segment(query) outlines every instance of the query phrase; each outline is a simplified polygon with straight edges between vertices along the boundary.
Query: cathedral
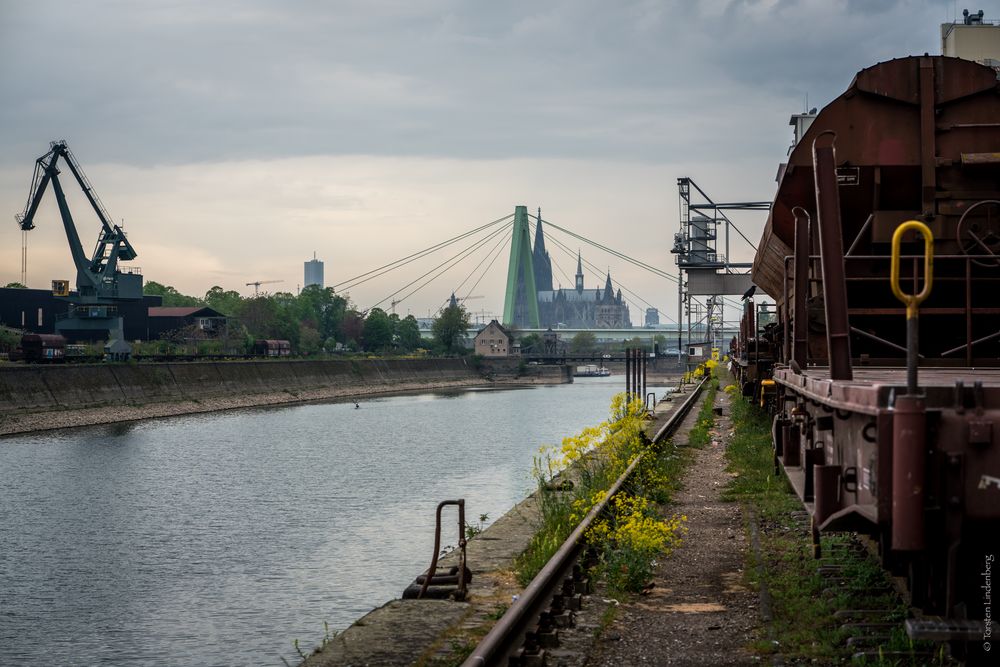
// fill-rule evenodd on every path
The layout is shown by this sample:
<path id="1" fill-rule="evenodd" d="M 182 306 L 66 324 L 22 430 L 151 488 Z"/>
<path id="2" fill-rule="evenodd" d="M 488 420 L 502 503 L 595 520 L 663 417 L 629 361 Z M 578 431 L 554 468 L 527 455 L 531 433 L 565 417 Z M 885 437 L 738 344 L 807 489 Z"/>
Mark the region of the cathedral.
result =
<path id="1" fill-rule="evenodd" d="M 554 289 L 553 284 L 551 260 L 546 249 L 540 209 L 539 209 L 531 260 L 537 294 L 538 313 L 541 328 L 599 329 L 630 328 L 631 324 L 628 307 L 622 296 L 620 288 L 617 292 L 613 289 L 609 272 L 603 288 L 585 288 L 581 257 L 579 253 L 574 287 Z M 522 294 L 525 287 L 521 278 L 518 289 Z M 515 322 L 516 326 L 527 327 L 528 322 Z"/>

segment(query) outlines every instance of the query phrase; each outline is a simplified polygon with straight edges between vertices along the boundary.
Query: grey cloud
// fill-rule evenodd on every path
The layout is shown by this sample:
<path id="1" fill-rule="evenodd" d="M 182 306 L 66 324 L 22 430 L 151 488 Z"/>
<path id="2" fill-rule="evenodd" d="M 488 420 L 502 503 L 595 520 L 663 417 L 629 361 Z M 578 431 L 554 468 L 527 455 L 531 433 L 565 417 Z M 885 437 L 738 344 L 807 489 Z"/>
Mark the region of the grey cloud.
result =
<path id="1" fill-rule="evenodd" d="M 160 2 L 22 3 L 0 0 L 0 95 L 0 141 L 6 148 L 0 162 L 10 164 L 44 152 L 46 140 L 65 137 L 88 161 L 114 161 L 140 165 L 327 154 L 419 155 L 475 158 L 568 157 L 652 161 L 689 154 L 783 150 L 785 114 L 799 110 L 804 91 L 819 105 L 841 92 L 858 68 L 911 51 L 933 50 L 939 11 L 921 0 L 877 3 L 878 16 L 859 10 L 860 2 L 636 2 L 468 3 L 452 0 L 429 2 Z"/>

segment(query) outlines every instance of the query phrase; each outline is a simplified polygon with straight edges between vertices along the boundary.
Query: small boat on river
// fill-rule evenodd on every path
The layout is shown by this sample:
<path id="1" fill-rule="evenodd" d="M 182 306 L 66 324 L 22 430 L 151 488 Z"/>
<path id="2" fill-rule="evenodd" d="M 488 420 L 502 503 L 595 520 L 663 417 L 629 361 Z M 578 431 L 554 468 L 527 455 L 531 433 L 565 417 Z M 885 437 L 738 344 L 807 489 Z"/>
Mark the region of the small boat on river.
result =
<path id="1" fill-rule="evenodd" d="M 592 365 L 586 365 L 584 366 L 577 366 L 574 373 L 574 377 L 607 377 L 611 374 L 609 369 L 602 366 Z"/>

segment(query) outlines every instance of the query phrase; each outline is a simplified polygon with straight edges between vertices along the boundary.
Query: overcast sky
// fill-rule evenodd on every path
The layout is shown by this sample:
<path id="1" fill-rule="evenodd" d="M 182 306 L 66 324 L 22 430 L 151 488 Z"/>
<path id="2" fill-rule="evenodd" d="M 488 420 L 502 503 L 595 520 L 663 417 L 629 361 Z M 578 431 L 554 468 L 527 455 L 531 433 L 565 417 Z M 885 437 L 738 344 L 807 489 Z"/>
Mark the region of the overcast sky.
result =
<path id="1" fill-rule="evenodd" d="M 251 294 L 253 280 L 284 280 L 267 287 L 294 292 L 303 281 L 302 264 L 315 251 L 325 265 L 328 286 L 512 212 L 516 204 L 543 208 L 543 217 L 643 261 L 676 272 L 670 249 L 677 226 L 676 177 L 690 176 L 717 201 L 769 200 L 775 191 L 774 174 L 791 141 L 790 114 L 825 104 L 844 90 L 857 70 L 885 59 L 940 50 L 940 24 L 964 8 L 950 0 L 831 0 L 478 2 L 453 0 L 366 0 L 330 2 L 134 0 L 73 2 L 0 0 L 0 215 L 0 285 L 20 278 L 20 233 L 12 217 L 24 209 L 34 163 L 53 139 L 66 139 L 116 221 L 124 220 L 145 277 L 199 296 L 214 285 Z M 49 192 L 29 236 L 28 286 L 47 288 L 51 279 L 75 276 L 54 201 Z M 673 318 L 676 311 L 676 287 L 584 246 L 584 256 Z M 448 273 L 396 308 L 421 317 L 436 309 L 473 268 L 478 257 Z M 404 274 L 397 272 L 349 291 L 353 302 L 364 309 L 447 257 L 443 254 Z M 475 291 L 485 297 L 468 303 L 471 311 L 502 312 L 506 253 Z M 68 183 L 86 251 L 92 250 L 99 225 Z M 757 213 L 738 220 L 755 242 L 764 219 Z M 551 246 L 552 257 L 569 274 L 573 260 Z M 733 242 L 733 259 L 750 259 L 753 250 Z M 560 236 L 574 250 L 580 243 Z"/>

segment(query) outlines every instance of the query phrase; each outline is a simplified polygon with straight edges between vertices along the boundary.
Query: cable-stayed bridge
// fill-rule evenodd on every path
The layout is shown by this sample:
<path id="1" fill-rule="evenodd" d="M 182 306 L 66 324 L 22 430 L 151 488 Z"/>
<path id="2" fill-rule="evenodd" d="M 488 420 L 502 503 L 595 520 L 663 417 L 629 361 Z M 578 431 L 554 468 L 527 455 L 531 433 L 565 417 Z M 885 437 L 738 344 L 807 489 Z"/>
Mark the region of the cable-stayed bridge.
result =
<path id="1" fill-rule="evenodd" d="M 379 301 L 361 305 L 366 312 L 374 308 L 391 309 L 410 303 L 415 295 L 433 293 L 441 300 L 438 312 L 450 303 L 464 305 L 468 299 L 484 298 L 475 294 L 488 276 L 495 280 L 507 256 L 503 312 L 469 310 L 476 327 L 495 319 L 522 335 L 555 330 L 564 341 L 584 331 L 593 334 L 596 342 L 604 344 L 639 340 L 652 346 L 653 339 L 661 335 L 669 341 L 660 348 L 674 351 L 698 341 L 726 341 L 734 334 L 743 304 L 726 296 L 732 290 L 723 289 L 706 298 L 705 276 L 718 275 L 716 282 L 749 283 L 748 274 L 735 272 L 728 259 L 730 227 L 752 247 L 751 243 L 726 215 L 725 210 L 766 210 L 770 202 L 722 204 L 713 201 L 690 179 L 678 179 L 681 208 L 680 233 L 675 235 L 673 249 L 662 250 L 677 255 L 677 275 L 669 273 L 658 262 L 644 261 L 542 217 L 540 208 L 534 216 L 521 204 L 513 212 L 332 286 L 340 293 L 387 276 L 396 284 Z M 620 268 L 636 269 L 656 282 L 633 289 L 614 276 L 611 263 Z M 665 297 L 675 292 L 684 308 L 676 307 L 680 315 L 687 314 L 686 323 L 670 316 Z M 606 272 L 583 255 L 582 246 L 609 259 Z M 725 255 L 715 254 L 716 227 L 720 225 L 725 225 Z M 414 269 L 427 258 L 433 258 L 429 268 Z M 583 285 L 587 278 L 597 280 L 597 288 Z M 421 324 L 428 328 L 432 310 Z M 565 270 L 566 260 L 575 273 Z M 698 277 L 698 286 L 688 282 Z M 731 320 L 726 320 L 727 307 Z"/>
<path id="2" fill-rule="evenodd" d="M 502 313 L 489 313 L 498 320 L 521 331 L 564 329 L 567 334 L 581 330 L 594 331 L 608 338 L 632 338 L 640 334 L 647 314 L 655 313 L 653 320 L 662 323 L 651 331 L 677 330 L 676 321 L 670 316 L 664 299 L 666 290 L 633 289 L 616 278 L 612 270 L 603 271 L 580 251 L 581 244 L 608 257 L 618 265 L 630 265 L 655 278 L 676 285 L 678 278 L 659 267 L 631 256 L 541 217 L 529 214 L 525 206 L 517 206 L 514 212 L 333 285 L 334 289 L 341 293 L 379 279 L 395 279 L 398 286 L 386 291 L 384 298 L 361 306 L 367 311 L 373 308 L 389 310 L 408 303 L 417 295 L 435 292 L 441 297 L 440 308 L 446 307 L 452 294 L 458 304 L 474 298 L 483 280 L 503 266 L 502 257 L 507 254 L 506 288 Z M 590 303 L 594 317 L 589 327 L 577 322 L 542 318 L 546 305 L 561 298 L 566 302 L 562 311 L 549 314 L 572 314 L 574 310 L 583 311 L 577 302 Z M 603 283 L 601 288 L 583 288 L 584 277 Z M 560 276 L 573 288 L 554 288 L 553 278 Z M 615 308 L 616 303 L 626 306 L 630 317 L 622 318 Z M 429 258 L 438 260 L 428 268 L 418 263 Z M 576 267 L 575 275 L 564 268 L 565 260 Z M 540 255 L 550 260 L 548 267 L 539 267 Z"/>

